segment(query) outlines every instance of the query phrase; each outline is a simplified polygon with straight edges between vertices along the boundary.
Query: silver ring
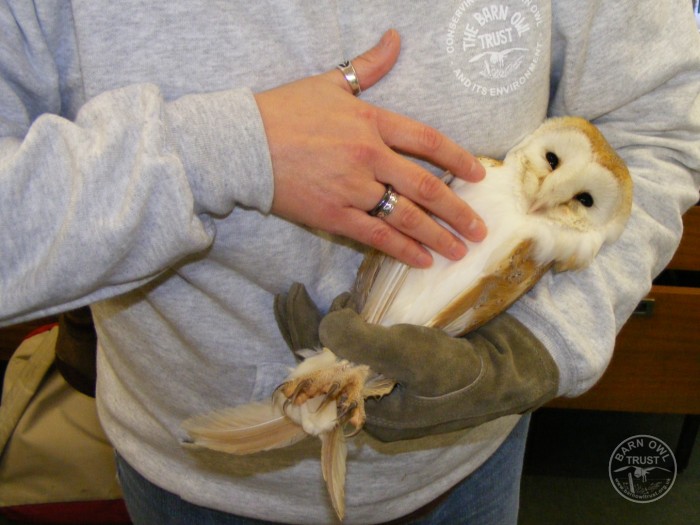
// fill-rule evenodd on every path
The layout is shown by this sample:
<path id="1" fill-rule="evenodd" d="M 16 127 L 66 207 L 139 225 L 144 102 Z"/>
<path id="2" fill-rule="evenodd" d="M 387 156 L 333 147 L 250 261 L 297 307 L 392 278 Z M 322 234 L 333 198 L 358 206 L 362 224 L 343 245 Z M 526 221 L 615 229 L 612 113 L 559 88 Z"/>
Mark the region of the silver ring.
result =
<path id="1" fill-rule="evenodd" d="M 337 69 L 341 71 L 349 85 L 351 89 L 354 96 L 359 96 L 362 92 L 357 74 L 355 69 L 350 61 L 345 61 L 337 66 Z"/>
<path id="2" fill-rule="evenodd" d="M 398 194 L 393 191 L 393 187 L 387 183 L 386 187 L 386 191 L 381 199 L 375 207 L 367 213 L 371 216 L 383 219 L 389 216 L 393 212 L 398 200 Z"/>

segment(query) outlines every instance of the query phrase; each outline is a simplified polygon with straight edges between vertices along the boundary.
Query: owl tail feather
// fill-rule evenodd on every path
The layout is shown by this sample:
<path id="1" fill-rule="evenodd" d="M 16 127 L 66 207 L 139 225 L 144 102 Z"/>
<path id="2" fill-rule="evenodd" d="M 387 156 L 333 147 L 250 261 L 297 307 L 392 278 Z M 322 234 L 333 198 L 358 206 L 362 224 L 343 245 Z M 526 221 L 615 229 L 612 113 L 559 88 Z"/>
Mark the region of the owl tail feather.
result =
<path id="1" fill-rule="evenodd" d="M 347 448 L 343 429 L 338 425 L 334 429 L 319 436 L 322 443 L 322 472 L 333 507 L 340 520 L 342 521 L 345 513 L 345 489 L 346 467 Z"/>
<path id="2" fill-rule="evenodd" d="M 183 427 L 192 440 L 189 444 L 235 455 L 243 455 L 285 447 L 293 444 L 308 436 L 300 426 L 287 418 L 276 403 L 257 402 L 221 410 L 208 414 L 191 418 L 183 423 Z"/>

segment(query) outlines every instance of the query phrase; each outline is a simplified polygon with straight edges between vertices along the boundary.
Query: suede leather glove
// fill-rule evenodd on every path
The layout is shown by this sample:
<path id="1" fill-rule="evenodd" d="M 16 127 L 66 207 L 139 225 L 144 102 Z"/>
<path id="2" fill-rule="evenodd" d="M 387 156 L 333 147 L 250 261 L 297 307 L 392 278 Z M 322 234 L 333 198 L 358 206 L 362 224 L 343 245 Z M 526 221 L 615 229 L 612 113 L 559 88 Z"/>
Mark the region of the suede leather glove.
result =
<path id="1" fill-rule="evenodd" d="M 502 314 L 482 327 L 461 338 L 450 337 L 440 330 L 407 324 L 384 327 L 366 323 L 350 308 L 328 314 L 321 322 L 319 332 L 321 342 L 339 356 L 353 362 L 367 364 L 374 370 L 397 381 L 398 385 L 391 394 L 381 399 L 368 399 L 365 406 L 367 414 L 366 430 L 382 441 L 401 440 L 473 427 L 505 415 L 525 412 L 541 406 L 556 395 L 559 375 L 557 367 L 549 353 L 524 325 L 508 314 Z"/>
<path id="2" fill-rule="evenodd" d="M 274 314 L 280 331 L 289 348 L 294 352 L 304 349 L 313 349 L 321 347 L 318 331 L 322 316 L 320 312 L 303 285 L 299 283 L 294 283 L 286 294 L 277 294 L 274 299 Z"/>
<path id="3" fill-rule="evenodd" d="M 321 319 L 318 330 L 319 342 L 344 359 L 368 365 L 374 370 L 397 381 L 398 385 L 391 394 L 380 399 L 367 399 L 365 407 L 367 414 L 366 431 L 384 442 L 408 439 L 473 427 L 505 415 L 525 412 L 536 408 L 555 397 L 558 385 L 558 370 L 550 354 L 525 326 L 508 314 L 502 314 L 482 327 L 461 338 L 454 338 L 437 329 L 405 324 L 386 327 L 366 323 L 352 308 L 331 309 L 330 313 Z M 294 291 L 285 302 L 285 323 L 294 325 L 293 332 L 303 331 L 296 323 L 312 318 L 310 310 L 318 311 L 303 288 L 293 287 Z M 341 297 L 334 305 L 340 307 L 345 299 Z M 313 333 L 313 328 L 306 327 L 304 333 Z"/>

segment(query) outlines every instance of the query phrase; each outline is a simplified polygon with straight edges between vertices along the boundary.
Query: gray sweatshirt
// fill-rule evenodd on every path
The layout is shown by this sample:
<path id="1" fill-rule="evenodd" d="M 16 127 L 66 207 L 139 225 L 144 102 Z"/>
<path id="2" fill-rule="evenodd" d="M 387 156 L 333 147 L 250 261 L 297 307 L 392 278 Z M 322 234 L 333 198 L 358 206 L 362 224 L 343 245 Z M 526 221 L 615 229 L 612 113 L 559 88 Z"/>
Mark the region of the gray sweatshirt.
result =
<path id="1" fill-rule="evenodd" d="M 321 478 L 318 441 L 311 439 L 284 450 L 241 458 L 183 448 L 181 422 L 192 415 L 268 397 L 294 362 L 275 326 L 272 299 L 295 281 L 303 282 L 322 309 L 352 283 L 362 252 L 350 242 L 296 226 L 270 214 L 273 186 L 271 162 L 262 123 L 252 93 L 329 69 L 371 47 L 388 27 L 396 27 L 404 39 L 399 62 L 385 79 L 362 94 L 362 99 L 433 125 L 472 152 L 498 158 L 549 115 L 576 114 L 594 121 L 627 162 L 635 181 L 635 203 L 630 224 L 617 244 L 603 250 L 589 270 L 548 276 L 510 310 L 547 346 L 561 371 L 560 395 L 578 395 L 596 382 L 610 360 L 616 333 L 672 254 L 682 233 L 681 213 L 698 199 L 700 159 L 700 44 L 688 1 L 635 0 L 608 2 L 526 0 L 415 2 L 356 0 L 352 2 L 241 2 L 106 0 L 0 1 L 0 323 L 9 324 L 91 303 L 99 337 L 98 407 L 104 428 L 119 452 L 148 479 L 192 502 L 243 515 L 292 523 L 325 523 L 335 521 Z M 383 445 L 362 433 L 349 445 L 346 523 L 368 523 L 393 519 L 428 502 L 480 466 L 506 437 L 519 416 L 507 416 L 472 430 Z"/>

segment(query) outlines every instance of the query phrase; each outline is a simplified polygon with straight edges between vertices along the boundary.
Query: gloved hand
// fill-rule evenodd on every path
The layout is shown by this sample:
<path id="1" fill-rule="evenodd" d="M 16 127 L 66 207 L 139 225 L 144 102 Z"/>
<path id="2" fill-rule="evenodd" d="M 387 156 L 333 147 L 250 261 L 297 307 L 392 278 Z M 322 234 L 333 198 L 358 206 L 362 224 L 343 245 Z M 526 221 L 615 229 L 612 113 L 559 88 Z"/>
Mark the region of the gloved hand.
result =
<path id="1" fill-rule="evenodd" d="M 542 405 L 556 395 L 558 384 L 558 370 L 550 354 L 525 326 L 508 314 L 502 314 L 482 327 L 461 338 L 454 338 L 437 329 L 404 324 L 390 327 L 368 324 L 351 308 L 339 308 L 322 318 L 318 328 L 319 342 L 340 357 L 370 366 L 374 370 L 397 381 L 398 385 L 391 394 L 380 399 L 366 399 L 367 421 L 364 428 L 380 440 L 392 441 L 419 437 L 473 427 L 504 415 L 525 412 Z M 308 326 L 302 330 L 301 325 L 313 318 L 311 311 L 319 312 L 302 287 L 295 286 L 284 302 L 286 315 L 284 321 L 288 331 L 313 333 L 313 328 Z M 342 304 L 342 297 L 335 305 Z"/>

